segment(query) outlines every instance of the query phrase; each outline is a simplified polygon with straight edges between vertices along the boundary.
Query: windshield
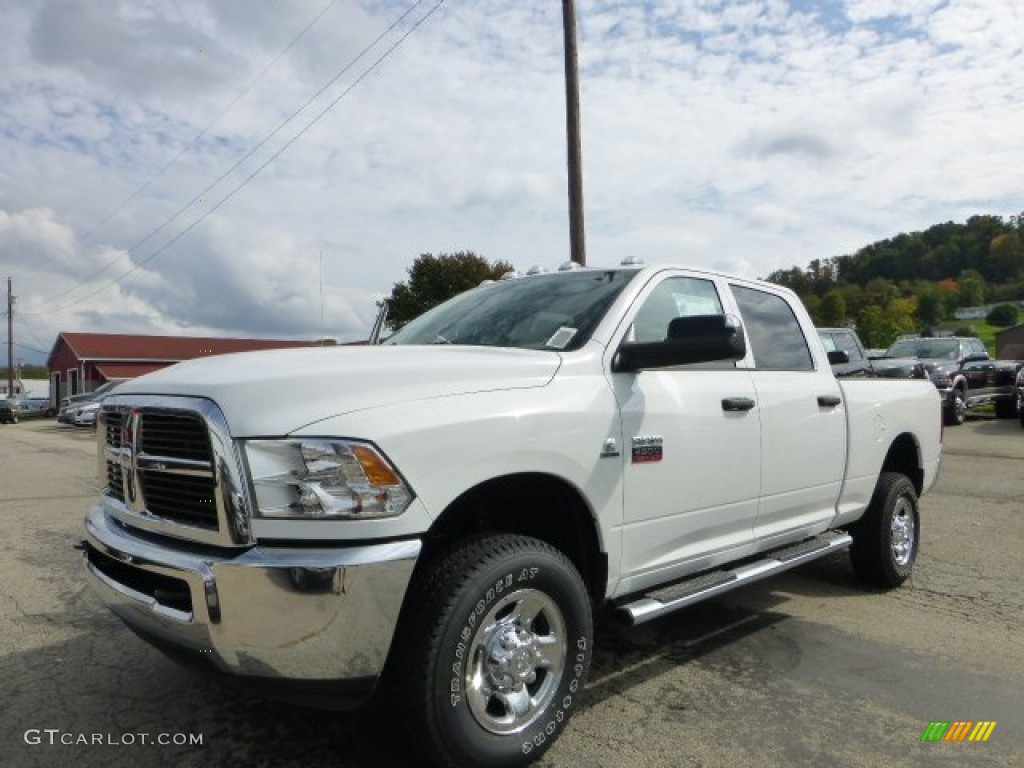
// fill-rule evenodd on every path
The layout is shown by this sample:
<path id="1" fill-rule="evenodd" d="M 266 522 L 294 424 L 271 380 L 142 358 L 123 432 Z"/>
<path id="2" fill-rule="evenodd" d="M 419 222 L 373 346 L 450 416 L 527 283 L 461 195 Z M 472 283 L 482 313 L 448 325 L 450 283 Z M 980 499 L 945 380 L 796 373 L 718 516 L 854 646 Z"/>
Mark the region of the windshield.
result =
<path id="1" fill-rule="evenodd" d="M 489 284 L 464 292 L 412 321 L 385 343 L 403 345 L 450 344 L 487 346 L 542 350 L 573 350 L 584 344 L 611 304 L 630 280 L 637 274 L 636 270 L 582 270 L 571 272 L 532 276 Z"/>
<path id="2" fill-rule="evenodd" d="M 926 339 L 910 339 L 897 342 L 886 352 L 886 357 L 914 357 L 930 359 L 938 359 L 957 360 L 959 352 L 959 342 L 953 339 L 924 338 Z"/>

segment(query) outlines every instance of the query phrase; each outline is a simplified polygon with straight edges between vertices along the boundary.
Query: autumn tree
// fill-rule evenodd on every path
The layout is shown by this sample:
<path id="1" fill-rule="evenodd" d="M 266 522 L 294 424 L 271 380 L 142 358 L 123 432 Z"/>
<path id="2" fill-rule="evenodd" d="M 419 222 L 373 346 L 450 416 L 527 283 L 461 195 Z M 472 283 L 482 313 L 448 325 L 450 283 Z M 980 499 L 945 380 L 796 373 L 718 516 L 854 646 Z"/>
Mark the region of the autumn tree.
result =
<path id="1" fill-rule="evenodd" d="M 462 251 L 450 254 L 441 253 L 436 256 L 429 253 L 421 254 L 408 270 L 408 280 L 394 285 L 389 301 L 387 325 L 393 330 L 398 330 L 410 321 L 437 305 L 458 294 L 475 287 L 486 280 L 495 280 L 514 268 L 511 264 L 501 261 L 490 263 L 482 257 L 470 251 Z"/>

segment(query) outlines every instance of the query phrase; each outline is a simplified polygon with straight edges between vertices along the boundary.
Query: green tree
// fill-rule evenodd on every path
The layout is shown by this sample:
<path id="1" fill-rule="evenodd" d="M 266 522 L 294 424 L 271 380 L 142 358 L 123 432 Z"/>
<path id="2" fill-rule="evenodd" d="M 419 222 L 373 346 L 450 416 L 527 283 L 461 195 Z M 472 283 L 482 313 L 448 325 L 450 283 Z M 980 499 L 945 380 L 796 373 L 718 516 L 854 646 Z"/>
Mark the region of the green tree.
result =
<path id="1" fill-rule="evenodd" d="M 1006 327 L 1018 324 L 1019 310 L 1016 305 L 1008 303 L 1004 303 L 993 307 L 986 317 L 987 322 L 991 325 L 1002 327 Z"/>
<path id="2" fill-rule="evenodd" d="M 958 306 L 965 307 L 979 306 L 985 304 L 985 295 L 986 285 L 984 277 L 975 270 L 965 270 L 960 274 L 957 301 Z"/>
<path id="3" fill-rule="evenodd" d="M 880 277 L 876 277 L 868 282 L 864 290 L 865 296 L 865 300 L 869 303 L 883 306 L 898 295 L 897 287 L 890 280 Z"/>
<path id="4" fill-rule="evenodd" d="M 883 307 L 878 305 L 869 305 L 862 310 L 857 319 L 857 331 L 866 347 L 888 347 L 900 335 L 914 332 L 916 326 L 915 317 L 917 310 L 917 301 L 912 297 L 907 298 L 895 298 Z"/>
<path id="5" fill-rule="evenodd" d="M 847 309 L 844 297 L 838 290 L 833 289 L 826 293 L 818 308 L 817 315 L 817 321 L 819 325 L 827 327 L 837 327 L 846 325 L 847 317 Z"/>
<path id="6" fill-rule="evenodd" d="M 389 301 L 390 305 L 387 324 L 392 330 L 397 330 L 421 314 L 452 297 L 477 286 L 485 280 L 495 280 L 514 268 L 511 264 L 501 261 L 490 263 L 480 256 L 470 251 L 462 251 L 450 254 L 441 253 L 436 256 L 428 253 L 420 255 L 408 270 L 409 280 L 394 285 Z"/>
<path id="7" fill-rule="evenodd" d="M 889 346 L 892 339 L 887 332 L 883 308 L 877 305 L 867 305 L 859 314 L 857 320 L 857 332 L 866 347 L 884 348 Z"/>
<path id="8" fill-rule="evenodd" d="M 919 324 L 923 326 L 930 326 L 938 324 L 943 318 L 945 305 L 943 294 L 934 285 L 927 285 L 919 288 L 917 292 L 918 303 L 917 308 L 917 319 Z"/>

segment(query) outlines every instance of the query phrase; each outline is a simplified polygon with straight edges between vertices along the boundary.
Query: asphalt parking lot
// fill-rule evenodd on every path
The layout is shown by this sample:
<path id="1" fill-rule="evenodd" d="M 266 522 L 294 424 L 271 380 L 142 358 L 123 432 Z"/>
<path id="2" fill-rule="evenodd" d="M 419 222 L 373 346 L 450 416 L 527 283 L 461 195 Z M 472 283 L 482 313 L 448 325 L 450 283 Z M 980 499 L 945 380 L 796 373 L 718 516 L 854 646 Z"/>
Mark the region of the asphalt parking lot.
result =
<path id="1" fill-rule="evenodd" d="M 632 630 L 602 619 L 597 632 L 594 666 L 583 704 L 569 729 L 539 765 L 556 767 L 753 766 L 1024 766 L 1024 453 L 1024 431 L 1018 422 L 976 419 L 946 432 L 944 466 L 937 488 L 922 501 L 922 552 L 912 582 L 891 593 L 864 591 L 855 581 L 843 554 Z M 79 553 L 72 548 L 96 490 L 94 434 L 36 420 L 0 428 L 0 766 L 300 766 L 318 764 L 370 767 L 415 765 L 393 738 L 402 725 L 380 710 L 351 715 L 316 712 L 252 698 L 185 672 L 137 639 L 104 609 L 86 587 Z M 922 732 L 934 721 L 994 721 L 998 723 L 985 743 L 921 743 Z"/>

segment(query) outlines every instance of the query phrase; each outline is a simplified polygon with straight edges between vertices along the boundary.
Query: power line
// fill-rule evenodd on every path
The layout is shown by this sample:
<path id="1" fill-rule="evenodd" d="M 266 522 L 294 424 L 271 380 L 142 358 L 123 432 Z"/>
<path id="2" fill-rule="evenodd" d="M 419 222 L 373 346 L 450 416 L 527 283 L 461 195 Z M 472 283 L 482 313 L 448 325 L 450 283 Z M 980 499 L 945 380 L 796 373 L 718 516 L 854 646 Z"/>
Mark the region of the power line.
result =
<path id="1" fill-rule="evenodd" d="M 158 179 L 188 151 L 196 146 L 201 138 L 250 91 L 283 56 L 317 24 L 337 0 L 330 0 L 319 13 L 314 16 L 288 43 L 235 97 L 172 158 L 118 206 L 82 235 L 81 239 L 85 240 L 97 231 L 132 202 L 154 182 Z"/>
<path id="2" fill-rule="evenodd" d="M 353 81 L 346 89 L 294 136 L 252 172 L 240 183 L 211 208 L 147 257 L 119 276 L 88 294 L 51 311 L 56 312 L 66 309 L 92 297 L 124 279 L 157 257 L 181 239 L 232 198 L 268 165 L 287 149 L 322 117 L 366 78 L 396 49 L 417 29 L 439 9 L 445 0 L 438 0 L 434 7 L 405 32 L 402 36 Z"/>
<path id="3" fill-rule="evenodd" d="M 21 319 L 20 314 L 14 318 L 14 321 L 20 325 L 34 340 L 38 344 L 45 346 L 45 342 L 42 341 L 31 326 L 23 320 Z"/>
<path id="4" fill-rule="evenodd" d="M 161 246 L 152 254 L 116 278 L 92 292 L 49 311 L 59 311 L 78 304 L 117 283 L 162 253 L 219 208 L 286 149 L 371 72 L 416 29 L 436 12 L 444 0 L 439 0 L 432 9 L 406 31 L 402 37 L 376 60 L 337 98 L 267 160 L 215 205 L 206 211 L 184 229 Z M 217 178 L 161 224 L 126 250 L 129 255 L 150 240 L 179 217 L 253 155 L 346 73 L 383 39 L 408 17 L 424 0 L 417 0 L 352 59 L 328 82 L 254 147 Z M 21 314 L 40 314 L 36 310 L 81 288 L 109 269 L 116 262 L 112 260 L 86 278 L 70 288 L 34 304 Z"/>
<path id="5" fill-rule="evenodd" d="M 42 350 L 28 345 L 23 344 L 19 342 L 13 342 L 13 346 L 16 347 L 46 355 L 50 355 L 50 352 L 46 350 Z"/>

